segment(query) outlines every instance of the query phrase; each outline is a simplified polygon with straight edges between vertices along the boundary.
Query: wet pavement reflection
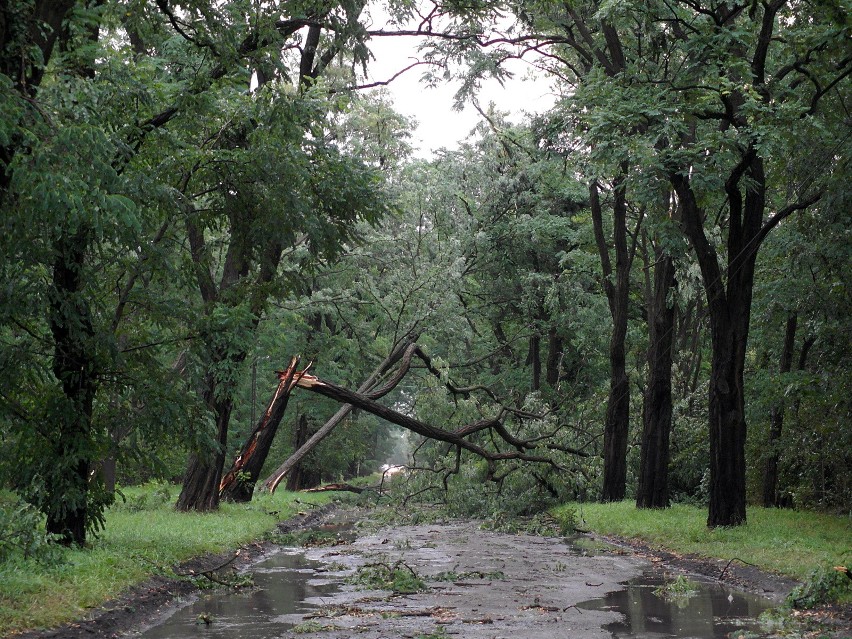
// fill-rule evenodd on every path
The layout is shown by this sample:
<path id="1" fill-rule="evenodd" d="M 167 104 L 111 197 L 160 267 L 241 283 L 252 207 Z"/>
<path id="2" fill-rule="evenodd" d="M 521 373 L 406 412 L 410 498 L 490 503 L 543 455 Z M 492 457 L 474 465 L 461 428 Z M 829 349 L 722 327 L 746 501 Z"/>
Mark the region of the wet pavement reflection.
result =
<path id="1" fill-rule="evenodd" d="M 253 566 L 252 571 L 256 587 L 240 592 L 225 590 L 201 596 L 197 601 L 177 610 L 161 624 L 151 628 L 140 635 L 143 639 L 177 639 L 202 637 L 206 639 L 266 639 L 280 636 L 294 624 L 283 616 L 310 610 L 315 607 L 303 602 L 307 599 L 331 594 L 337 590 L 336 584 L 315 584 L 311 581 L 316 575 L 315 570 L 322 564 L 309 561 L 302 553 L 287 549 Z"/>
<path id="2" fill-rule="evenodd" d="M 201 595 L 198 600 L 176 610 L 159 624 L 139 634 L 145 639 L 277 639 L 284 636 L 311 611 L 341 591 L 342 578 L 327 571 L 330 564 L 309 560 L 300 549 L 284 549 L 278 553 L 254 565 L 251 570 L 256 586 L 239 592 L 224 589 Z M 659 639 L 663 638 L 702 639 L 738 638 L 742 631 L 748 631 L 750 637 L 761 636 L 757 616 L 774 605 L 765 598 L 727 589 L 714 582 L 689 581 L 697 586 L 693 596 L 678 596 L 668 600 L 655 591 L 667 581 L 659 572 L 650 571 L 625 583 L 623 589 L 576 605 L 577 610 L 595 610 L 619 613 L 619 620 L 603 627 L 617 639 Z M 570 545 L 570 554 L 586 557 L 608 552 L 605 548 L 575 542 Z M 349 524 L 326 526 L 325 531 L 348 538 L 354 536 Z M 434 589 L 423 596 L 440 597 L 440 592 Z"/>
<path id="3" fill-rule="evenodd" d="M 756 618 L 773 605 L 769 600 L 755 595 L 729 590 L 713 583 L 697 583 L 697 591 L 691 596 L 678 596 L 668 600 L 655 592 L 665 581 L 660 575 L 646 574 L 627 583 L 625 589 L 610 593 L 604 597 L 579 604 L 577 608 L 592 610 L 607 610 L 622 613 L 623 619 L 605 627 L 618 639 L 650 639 L 663 638 L 720 639 L 739 636 L 736 631 L 745 630 L 752 632 L 759 629 Z"/>

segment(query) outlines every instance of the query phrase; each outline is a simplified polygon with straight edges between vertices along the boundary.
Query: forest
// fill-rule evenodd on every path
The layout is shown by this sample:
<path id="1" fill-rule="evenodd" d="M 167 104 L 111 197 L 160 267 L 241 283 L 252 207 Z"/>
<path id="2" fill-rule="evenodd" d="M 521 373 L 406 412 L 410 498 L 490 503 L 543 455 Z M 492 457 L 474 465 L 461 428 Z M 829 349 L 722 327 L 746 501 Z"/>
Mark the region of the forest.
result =
<path id="1" fill-rule="evenodd" d="M 744 525 L 747 504 L 847 513 L 852 499 L 852 308 L 850 152 L 852 148 L 852 8 L 847 0 L 440 0 L 369 3 L 362 0 L 8 0 L 0 9 L 0 472 L 5 516 L 31 523 L 61 543 L 81 545 L 104 526 L 104 513 L 126 487 L 156 478 L 178 483 L 177 510 L 206 512 L 284 483 L 291 490 L 353 479 L 402 464 L 406 498 L 444 501 L 469 514 L 530 514 L 566 501 L 635 501 L 638 508 L 658 509 L 682 502 L 706 506 L 708 527 Z M 382 83 L 366 81 L 373 42 L 390 37 L 416 38 L 421 62 L 407 71 L 431 85 L 461 79 L 458 104 L 475 104 L 481 122 L 459 146 L 423 158 L 412 145 L 413 121 L 397 112 Z M 476 99 L 485 78 L 506 78 L 505 62 L 524 58 L 551 82 L 558 96 L 552 109 L 518 120 Z"/>

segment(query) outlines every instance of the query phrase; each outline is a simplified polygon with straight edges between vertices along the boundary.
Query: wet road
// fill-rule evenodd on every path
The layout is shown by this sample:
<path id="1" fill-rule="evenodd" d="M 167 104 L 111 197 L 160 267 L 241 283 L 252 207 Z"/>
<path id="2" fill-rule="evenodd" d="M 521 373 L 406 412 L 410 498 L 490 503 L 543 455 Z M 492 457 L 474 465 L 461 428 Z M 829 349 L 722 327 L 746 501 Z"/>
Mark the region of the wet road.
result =
<path id="1" fill-rule="evenodd" d="M 241 593 L 216 592 L 180 609 L 141 636 L 147 639 L 272 639 L 299 637 L 386 639 L 455 636 L 474 639 L 644 638 L 674 637 L 708 639 L 737 636 L 737 629 L 760 633 L 753 619 L 772 604 L 767 599 L 727 590 L 715 584 L 702 584 L 694 596 L 668 600 L 655 591 L 664 580 L 648 563 L 617 549 L 587 552 L 559 538 L 505 534 L 481 530 L 476 522 L 393 527 L 359 538 L 353 543 L 301 551 L 286 550 L 253 566 L 257 588 Z M 386 590 L 365 590 L 363 584 L 350 583 L 367 564 L 404 567 L 424 580 L 426 590 L 413 594 L 395 594 Z"/>

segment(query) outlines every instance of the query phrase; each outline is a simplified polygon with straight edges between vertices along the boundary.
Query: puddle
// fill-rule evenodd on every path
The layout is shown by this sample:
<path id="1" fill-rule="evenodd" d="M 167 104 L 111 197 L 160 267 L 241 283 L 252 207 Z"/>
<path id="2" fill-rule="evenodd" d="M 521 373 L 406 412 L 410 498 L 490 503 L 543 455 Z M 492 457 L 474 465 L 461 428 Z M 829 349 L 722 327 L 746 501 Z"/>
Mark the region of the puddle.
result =
<path id="1" fill-rule="evenodd" d="M 224 590 L 201 596 L 197 601 L 177 610 L 162 623 L 138 635 L 145 639 L 267 639 L 276 638 L 295 625 L 287 615 L 305 612 L 314 608 L 305 599 L 327 596 L 337 591 L 337 585 L 316 580 L 316 569 L 323 564 L 308 560 L 302 553 L 285 550 L 252 566 L 252 572 L 256 587 L 242 592 Z M 201 615 L 210 619 L 211 623 L 198 622 Z"/>
<path id="2" fill-rule="evenodd" d="M 589 610 L 606 610 L 621 613 L 624 620 L 604 626 L 615 637 L 621 639 L 655 639 L 659 638 L 724 639 L 737 636 L 735 631 L 742 630 L 753 632 L 760 631 L 756 619 L 762 612 L 773 607 L 772 602 L 756 595 L 729 590 L 717 584 L 697 582 L 697 593 L 690 597 L 667 601 L 653 592 L 666 581 L 658 575 L 647 574 L 625 583 L 626 589 L 610 593 L 602 598 L 579 603 L 577 608 Z"/>

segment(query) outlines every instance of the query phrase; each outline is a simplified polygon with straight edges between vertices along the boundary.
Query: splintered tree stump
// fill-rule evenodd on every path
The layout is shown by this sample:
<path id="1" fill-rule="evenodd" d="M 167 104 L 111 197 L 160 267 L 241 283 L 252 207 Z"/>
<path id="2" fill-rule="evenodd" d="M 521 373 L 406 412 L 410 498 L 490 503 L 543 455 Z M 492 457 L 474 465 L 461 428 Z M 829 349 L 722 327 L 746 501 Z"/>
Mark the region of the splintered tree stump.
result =
<path id="1" fill-rule="evenodd" d="M 295 385 L 295 379 L 301 374 L 296 372 L 299 359 L 293 356 L 286 370 L 278 373 L 279 383 L 275 393 L 259 422 L 247 439 L 232 466 L 222 478 L 219 489 L 221 499 L 237 502 L 247 502 L 251 500 L 255 485 L 258 480 L 272 443 L 285 411 L 291 392 Z"/>

